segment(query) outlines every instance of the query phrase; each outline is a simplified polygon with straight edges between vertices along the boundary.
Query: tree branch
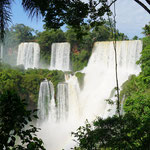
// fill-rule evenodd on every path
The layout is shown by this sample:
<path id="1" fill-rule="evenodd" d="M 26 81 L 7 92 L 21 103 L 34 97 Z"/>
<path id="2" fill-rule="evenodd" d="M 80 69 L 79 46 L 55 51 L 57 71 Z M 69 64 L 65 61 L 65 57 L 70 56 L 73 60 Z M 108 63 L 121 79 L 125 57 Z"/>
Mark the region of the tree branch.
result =
<path id="1" fill-rule="evenodd" d="M 150 0 L 146 0 L 146 1 L 150 6 Z"/>
<path id="2" fill-rule="evenodd" d="M 136 2 L 141 6 L 150 14 L 150 10 L 145 4 L 138 0 L 133 0 Z M 150 3 L 150 1 L 149 0 L 145 0 L 148 2 L 146 3 Z"/>
<path id="3" fill-rule="evenodd" d="M 118 0 L 113 0 L 108 6 L 108 7 L 112 7 L 110 6 Z"/>

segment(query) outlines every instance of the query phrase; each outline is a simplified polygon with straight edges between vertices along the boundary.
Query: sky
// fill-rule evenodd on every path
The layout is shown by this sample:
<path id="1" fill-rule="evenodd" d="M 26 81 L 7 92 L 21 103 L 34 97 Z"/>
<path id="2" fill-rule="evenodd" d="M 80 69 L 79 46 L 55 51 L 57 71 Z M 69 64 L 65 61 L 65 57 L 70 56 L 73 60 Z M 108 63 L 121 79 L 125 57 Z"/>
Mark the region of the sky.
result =
<path id="1" fill-rule="evenodd" d="M 150 22 L 150 15 L 140 6 L 133 0 L 118 0 L 116 4 L 116 13 L 117 29 L 119 29 L 119 31 L 125 34 L 131 39 L 136 35 L 139 37 L 142 37 L 143 35 L 142 33 L 141 35 L 142 29 L 147 23 Z M 12 8 L 12 24 L 9 25 L 19 24 L 22 23 L 36 30 L 43 31 L 43 26 L 42 17 L 37 20 L 35 16 L 33 19 L 29 18 L 27 13 L 25 13 L 19 1 L 20 0 L 17 0 L 13 3 Z M 145 1 L 143 0 L 142 0 L 140 1 Z"/>

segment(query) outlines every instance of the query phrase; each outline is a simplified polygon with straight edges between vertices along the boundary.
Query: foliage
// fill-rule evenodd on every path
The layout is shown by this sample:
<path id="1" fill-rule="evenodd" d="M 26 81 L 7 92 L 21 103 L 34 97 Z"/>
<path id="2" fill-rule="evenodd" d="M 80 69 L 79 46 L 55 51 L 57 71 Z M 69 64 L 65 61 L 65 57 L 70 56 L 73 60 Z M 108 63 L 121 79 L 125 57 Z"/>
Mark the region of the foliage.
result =
<path id="1" fill-rule="evenodd" d="M 82 149 L 92 150 L 107 149 L 143 149 L 148 150 L 150 147 L 149 140 L 150 142 L 150 90 L 149 81 L 143 79 L 145 79 L 145 78 L 142 74 L 137 77 L 135 76 L 130 77 L 130 80 L 126 81 L 126 83 L 124 83 L 123 88 L 122 94 L 124 95 L 124 110 L 125 112 L 124 116 L 118 117 L 119 116 L 114 116 L 110 118 L 105 119 L 99 118 L 96 119 L 92 124 L 86 123 L 86 125 L 81 127 L 74 133 L 73 134 L 77 139 L 79 143 L 79 147 Z"/>
<path id="2" fill-rule="evenodd" d="M 138 36 L 134 36 L 132 39 L 134 40 L 138 40 L 139 39 Z"/>
<path id="3" fill-rule="evenodd" d="M 124 90 L 121 90 L 120 95 L 120 99 L 123 100 L 125 95 L 126 98 L 127 97 L 131 96 L 131 93 L 137 90 L 138 88 L 137 89 L 138 84 L 137 83 L 137 79 L 135 75 L 131 75 L 126 82 L 123 83 L 122 88 Z"/>
<path id="4" fill-rule="evenodd" d="M 146 24 L 143 28 L 142 27 L 143 31 L 142 33 L 146 36 L 150 36 L 150 21 L 148 25 Z"/>
<path id="5" fill-rule="evenodd" d="M 146 46 L 143 50 L 141 54 L 143 55 L 141 57 L 140 60 L 136 63 L 141 64 L 142 74 L 145 76 L 143 77 L 148 77 L 150 74 L 150 45 Z"/>
<path id="6" fill-rule="evenodd" d="M 13 26 L 10 28 L 10 31 L 13 35 L 16 41 L 19 41 L 19 43 L 24 42 L 28 42 L 34 40 L 34 35 L 33 37 L 34 29 L 30 28 L 31 27 L 26 26 L 23 24 L 17 24 Z"/>
<path id="7" fill-rule="evenodd" d="M 109 0 L 98 0 L 100 1 L 92 0 L 86 2 L 79 0 L 70 0 L 72 1 L 65 0 L 61 0 L 61 1 L 57 0 L 53 0 L 49 1 L 45 0 L 22 0 L 22 5 L 25 11 L 28 13 L 30 17 L 42 15 L 43 16 L 46 28 L 51 28 L 58 29 L 65 24 L 72 26 L 76 31 L 76 32 L 80 34 L 81 25 L 90 24 L 91 27 L 97 26 L 103 23 L 104 19 L 104 15 L 111 15 L 111 13 L 110 6 L 118 0 L 107 1 Z M 0 18 L 1 22 L 0 26 L 1 32 L 0 30 L 1 36 L 0 35 L 2 41 L 4 37 L 4 33 L 8 23 L 11 19 L 11 5 L 13 1 L 7 0 L 2 0 L 0 4 Z M 146 2 L 149 6 L 150 4 L 149 0 L 145 0 L 145 3 L 138 0 L 133 0 L 142 7 L 150 14 L 150 10 L 145 4 Z"/>
<path id="8" fill-rule="evenodd" d="M 0 64 L 0 93 L 2 93 L 6 90 L 14 89 L 15 90 L 19 93 L 18 94 L 21 98 L 27 100 L 32 106 L 32 103 L 36 103 L 38 99 L 38 95 L 41 81 L 42 81 L 46 78 L 52 81 L 56 91 L 57 84 L 64 81 L 64 73 L 61 71 L 50 71 L 47 69 L 33 69 L 23 70 L 16 67 L 13 68 L 8 65 L 4 65 Z M 33 105 L 32 107 L 36 108 L 34 107 L 37 107 Z"/>
<path id="9" fill-rule="evenodd" d="M 150 36 L 146 37 L 145 37 L 141 40 L 143 40 L 143 48 L 144 48 L 149 45 L 150 45 Z"/>
<path id="10" fill-rule="evenodd" d="M 103 25 L 99 26 L 93 29 L 92 34 L 92 38 L 91 39 L 95 41 L 93 42 L 100 41 L 106 41 L 110 39 L 111 33 L 109 28 Z"/>
<path id="11" fill-rule="evenodd" d="M 17 24 L 15 25 L 14 25 L 9 28 L 8 27 L 6 31 L 5 32 L 6 34 L 4 40 L 4 57 L 3 61 L 8 63 L 12 65 L 15 65 L 16 63 L 17 57 L 17 53 L 18 45 L 22 42 L 29 42 L 34 41 L 34 37 L 35 39 L 34 35 L 33 37 L 34 29 L 30 28 L 31 27 L 26 26 L 23 24 Z"/>
<path id="12" fill-rule="evenodd" d="M 17 24 L 15 25 L 14 25 L 9 28 L 7 28 L 6 33 L 6 35 L 4 41 L 5 45 L 10 48 L 15 47 L 22 42 L 26 42 L 33 41 L 34 39 L 33 33 L 35 32 L 34 29 L 33 29 L 28 26 L 23 25 L 25 24 Z"/>
<path id="13" fill-rule="evenodd" d="M 2 0 L 1 2 L 0 0 L 0 11 L 1 9 L 0 14 L 0 41 L 3 41 L 4 37 L 5 30 L 8 26 L 8 22 L 12 21 L 11 20 L 11 5 L 10 7 L 11 2 L 6 0 Z"/>
<path id="14" fill-rule="evenodd" d="M 79 127 L 77 131 L 78 132 L 73 133 L 73 134 L 77 139 L 78 142 L 79 140 L 79 147 L 84 150 L 93 150 L 108 149 L 112 150 L 125 149 L 144 149 L 148 150 L 150 146 L 149 142 L 150 138 L 149 134 L 150 128 L 150 124 L 148 119 L 141 123 L 135 116 L 129 113 L 127 113 L 122 117 L 120 118 L 116 116 L 110 117 L 106 119 L 98 118 L 92 123 L 92 125 L 87 122 L 86 122 L 85 126 Z"/>
<path id="15" fill-rule="evenodd" d="M 32 125 L 26 126 L 32 121 L 31 118 L 31 111 L 26 110 L 26 104 L 24 101 L 20 100 L 19 96 L 13 91 L 7 91 L 7 90 L 0 95 L 0 142 L 0 149 L 15 150 L 31 150 L 35 149 L 42 150 L 46 150 L 44 149 L 42 140 L 37 138 L 36 133 L 40 129 L 38 129 Z M 37 117 L 35 114 L 34 117 Z M 16 141 L 19 140 L 19 142 Z"/>
<path id="16" fill-rule="evenodd" d="M 66 40 L 65 36 L 63 31 L 59 29 L 60 30 L 48 30 L 41 32 L 37 34 L 37 38 L 36 39 L 37 41 L 40 45 L 41 55 L 41 59 L 42 59 L 47 62 L 48 65 L 50 62 L 51 47 L 52 43 L 59 42 L 65 42 Z"/>
<path id="17" fill-rule="evenodd" d="M 81 90 L 84 84 L 84 78 L 85 74 L 80 72 L 76 72 L 78 73 L 75 73 L 75 75 L 78 79 L 78 80 L 79 83 Z"/>
<path id="18" fill-rule="evenodd" d="M 74 72 L 78 70 L 81 70 L 87 65 L 90 54 L 85 50 L 80 51 L 82 52 L 76 53 L 72 53 L 71 60 L 72 58 L 72 67 Z"/>
<path id="19" fill-rule="evenodd" d="M 55 0 L 50 1 L 44 0 L 32 0 L 30 1 L 26 0 L 22 0 L 22 7 L 23 5 L 25 11 L 28 12 L 29 16 L 33 17 L 34 15 L 39 16 L 40 14 L 43 16 L 46 28 L 51 28 L 58 29 L 65 24 L 69 25 L 75 28 L 77 32 L 80 31 L 80 25 L 86 24 L 87 22 L 91 24 L 93 26 L 97 24 L 99 24 L 103 21 L 103 17 L 102 16 L 106 13 L 110 13 L 109 6 L 107 5 L 107 1 L 98 1 L 100 2 L 95 1 L 91 1 L 88 3 L 78 0 L 73 0 L 69 1 L 65 0 L 58 1 L 60 0 Z M 6 24 L 10 21 L 11 11 L 10 7 L 12 2 L 12 1 L 7 0 L 3 0 L 0 4 L 1 10 L 0 14 L 1 24 L 1 36 L 3 40 L 4 31 Z M 96 7 L 98 5 L 101 7 Z M 6 13 L 7 15 L 4 14 Z M 88 16 L 88 21 L 87 19 Z"/>

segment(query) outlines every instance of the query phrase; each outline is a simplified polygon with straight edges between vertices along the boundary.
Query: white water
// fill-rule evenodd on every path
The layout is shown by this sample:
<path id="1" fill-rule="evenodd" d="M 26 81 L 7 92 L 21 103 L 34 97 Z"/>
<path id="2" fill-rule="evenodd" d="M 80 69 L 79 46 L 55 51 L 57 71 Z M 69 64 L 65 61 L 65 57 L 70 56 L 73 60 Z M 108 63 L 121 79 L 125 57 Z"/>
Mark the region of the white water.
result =
<path id="1" fill-rule="evenodd" d="M 115 101 L 114 93 L 113 90 L 116 85 L 115 78 L 115 66 L 113 42 L 96 42 L 93 49 L 92 54 L 90 58 L 87 66 L 84 70 L 85 74 L 83 90 L 80 91 L 78 82 L 76 77 L 70 75 L 66 76 L 66 81 L 68 88 L 68 115 L 67 119 L 58 122 L 54 122 L 50 119 L 41 126 L 42 130 L 38 135 L 44 140 L 46 148 L 54 150 L 60 150 L 64 148 L 66 150 L 70 149 L 74 144 L 71 138 L 71 131 L 75 131 L 87 118 L 90 121 L 94 120 L 98 116 L 104 117 L 111 116 L 115 113 L 115 106 L 111 106 L 106 103 L 105 99 L 110 98 Z M 119 84 L 120 85 L 128 79 L 129 75 L 134 74 L 138 74 L 140 71 L 140 67 L 136 65 L 136 61 L 139 59 L 142 48 L 142 41 L 121 41 L 117 43 L 118 68 Z M 110 112 L 106 111 L 110 109 L 112 110 Z"/>
<path id="2" fill-rule="evenodd" d="M 64 43 L 53 43 L 52 46 L 51 59 L 50 66 L 50 70 L 56 70 L 69 71 L 70 69 L 70 44 L 66 42 Z"/>
<path id="3" fill-rule="evenodd" d="M 110 98 L 110 94 L 112 90 L 116 87 L 115 74 L 115 64 L 114 49 L 113 42 L 95 42 L 93 50 L 92 55 L 89 61 L 88 65 L 85 70 L 86 76 L 85 74 L 84 86 L 83 90 L 81 93 L 81 100 L 83 108 L 82 109 L 84 118 L 89 118 L 87 119 L 91 120 L 98 115 L 102 117 L 106 117 L 115 113 L 115 106 L 111 107 L 110 105 L 106 104 L 105 99 L 106 99 Z M 117 44 L 117 49 L 118 67 L 118 71 L 119 85 L 121 86 L 123 82 L 125 82 L 131 74 L 138 74 L 140 71 L 140 67 L 136 65 L 136 61 L 139 59 L 141 50 L 142 50 L 142 42 L 137 40 L 138 41 L 118 41 Z M 113 109 L 110 113 L 106 110 Z M 115 100 L 114 96 L 112 99 Z"/>
<path id="4" fill-rule="evenodd" d="M 56 120 L 52 120 L 49 116 L 49 119 L 39 126 L 42 130 L 39 134 L 39 138 L 40 136 L 44 142 L 47 149 L 48 150 L 50 149 L 55 150 L 62 150 L 63 147 L 68 148 L 66 149 L 70 148 L 70 144 L 72 147 L 73 142 L 70 136 L 72 131 L 76 129 L 79 125 L 80 124 L 76 121 L 79 119 L 79 115 L 78 106 L 79 106 L 78 101 L 79 87 L 76 76 L 66 75 L 66 82 L 64 83 L 59 83 L 57 87 L 57 98 L 56 96 L 57 102 L 57 107 L 56 109 L 57 113 Z M 69 146 L 68 144 L 69 142 Z"/>
<path id="5" fill-rule="evenodd" d="M 45 121 L 47 118 L 48 120 L 49 114 L 51 118 L 54 117 L 55 117 L 55 107 L 54 92 L 54 87 L 51 81 L 48 81 L 46 78 L 42 83 L 41 81 L 39 93 L 38 104 L 38 111 L 39 109 L 38 113 L 39 121 Z"/>
<path id="6" fill-rule="evenodd" d="M 62 120 L 67 119 L 68 111 L 68 106 L 69 108 L 68 101 L 68 84 L 66 83 L 59 83 L 57 86 L 57 99 L 56 97 L 57 101 L 57 118 L 60 122 Z"/>
<path id="7" fill-rule="evenodd" d="M 40 53 L 40 48 L 38 43 L 32 42 L 27 42 L 25 43 L 21 43 L 18 47 L 17 65 L 24 65 L 25 69 L 32 68 L 37 68 L 39 67 Z"/>
<path id="8" fill-rule="evenodd" d="M 3 60 L 3 43 L 1 43 L 0 50 L 0 57 L 1 61 L 0 59 L 1 63 Z"/>

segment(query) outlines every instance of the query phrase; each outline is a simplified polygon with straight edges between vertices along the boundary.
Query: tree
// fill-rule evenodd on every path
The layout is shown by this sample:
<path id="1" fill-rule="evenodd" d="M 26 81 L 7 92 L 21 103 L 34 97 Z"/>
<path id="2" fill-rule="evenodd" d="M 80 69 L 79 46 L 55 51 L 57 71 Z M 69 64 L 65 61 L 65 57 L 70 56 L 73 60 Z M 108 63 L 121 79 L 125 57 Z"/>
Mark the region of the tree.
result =
<path id="1" fill-rule="evenodd" d="M 34 31 L 35 33 L 34 29 L 30 28 L 31 27 L 26 26 L 23 24 L 17 24 L 15 25 L 14 25 L 9 28 L 7 28 L 6 32 L 5 30 L 6 35 L 4 39 L 4 42 L 6 46 L 7 44 L 7 48 L 5 45 L 5 49 L 8 48 L 8 49 L 10 48 L 14 48 L 20 44 L 22 42 L 26 42 L 33 41 L 35 37 L 33 35 Z"/>
<path id="2" fill-rule="evenodd" d="M 40 45 L 41 54 L 42 58 L 41 56 L 42 62 L 44 59 L 44 63 L 45 61 L 48 65 L 50 62 L 51 47 L 52 43 L 57 42 L 65 42 L 66 40 L 65 33 L 60 29 L 56 30 L 52 29 L 50 30 L 46 29 L 48 30 L 41 32 L 37 34 L 36 40 Z"/>
<path id="3" fill-rule="evenodd" d="M 16 150 L 31 150 L 35 149 L 42 150 L 46 150 L 44 149 L 42 140 L 37 138 L 36 133 L 40 129 L 38 129 L 32 125 L 29 125 L 28 123 L 32 122 L 31 121 L 31 111 L 27 110 L 26 109 L 26 103 L 23 101 L 21 101 L 17 94 L 13 91 L 6 91 L 2 93 L 1 92 L 0 99 L 0 144 L 0 149 L 4 149 L 11 150 L 9 149 Z M 32 116 L 37 118 L 37 116 L 36 115 Z M 27 128 L 27 123 L 28 125 L 28 127 Z M 18 143 L 16 142 L 19 141 Z"/>
<path id="4" fill-rule="evenodd" d="M 138 40 L 139 39 L 138 36 L 134 36 L 132 39 L 134 40 Z"/>
<path id="5" fill-rule="evenodd" d="M 78 32 L 80 29 L 80 25 L 86 24 L 86 22 L 88 22 L 93 26 L 102 22 L 103 20 L 102 16 L 107 12 L 110 12 L 109 7 L 112 5 L 107 5 L 107 1 L 99 1 L 99 2 L 92 0 L 89 1 L 89 3 L 86 3 L 80 0 L 53 0 L 49 1 L 45 0 L 22 0 L 22 3 L 23 7 L 28 14 L 32 17 L 32 16 L 42 14 L 43 18 L 44 16 L 45 25 L 50 28 L 54 28 L 57 29 L 61 27 L 62 25 L 67 24 L 74 27 Z M 1 38 L 2 40 L 4 36 L 4 32 L 7 26 L 7 24 L 10 20 L 11 12 L 10 6 L 13 1 L 11 0 L 2 0 L 0 3 L 0 19 L 1 25 L 0 23 L 1 33 Z M 101 7 L 97 9 L 97 7 L 95 7 L 101 3 L 102 5 Z M 86 17 L 90 18 L 90 20 L 85 20 Z"/>
<path id="6" fill-rule="evenodd" d="M 28 42 L 33 41 L 35 40 L 35 36 L 33 35 L 35 31 L 33 31 L 35 30 L 31 28 L 27 26 L 26 26 L 23 24 L 18 24 L 11 26 L 12 27 L 6 29 L 5 31 L 4 46 L 4 56 L 3 61 L 8 63 L 12 65 L 16 65 L 16 60 L 18 45 L 22 42 Z"/>
<path id="7" fill-rule="evenodd" d="M 100 25 L 102 26 L 97 26 L 97 27 L 93 29 L 92 34 L 92 38 L 94 42 L 97 41 L 107 41 L 111 38 L 110 35 L 111 37 L 111 33 L 109 29 L 110 28 L 108 28 L 104 25 Z"/>
<path id="8" fill-rule="evenodd" d="M 15 40 L 19 42 L 19 43 L 23 42 L 27 42 L 33 40 L 34 39 L 33 32 L 34 34 L 34 29 L 30 28 L 31 27 L 26 26 L 23 24 L 17 24 L 15 25 L 10 28 L 10 32 L 12 33 L 15 38 Z"/>
<path id="9" fill-rule="evenodd" d="M 39 42 L 41 50 L 42 50 L 42 52 L 46 54 L 47 53 L 49 53 L 50 55 L 51 45 L 52 43 L 57 42 L 65 42 L 66 40 L 64 32 L 60 29 L 59 30 L 55 30 L 51 29 L 52 30 L 48 30 L 38 33 L 37 36 L 37 41 Z"/>
<path id="10" fill-rule="evenodd" d="M 143 31 L 142 33 L 146 36 L 150 36 L 150 21 L 148 25 L 146 24 L 143 28 L 142 27 Z"/>
<path id="11" fill-rule="evenodd" d="M 150 72 L 150 45 L 147 46 L 143 49 L 141 53 L 143 55 L 140 57 L 140 61 L 139 59 L 138 64 L 142 65 L 141 66 L 142 72 L 145 77 L 149 76 Z"/>
<path id="12" fill-rule="evenodd" d="M 150 14 L 150 8 L 147 7 L 145 3 L 148 3 L 146 4 L 150 5 L 150 0 L 145 0 L 145 2 L 141 2 L 140 0 L 133 0 L 140 5 L 142 7 Z"/>
<path id="13" fill-rule="evenodd" d="M 145 119 L 144 122 L 142 122 L 132 114 L 130 113 L 126 113 L 121 119 L 117 116 L 109 117 L 106 119 L 98 118 L 91 124 L 90 125 L 87 121 L 85 125 L 86 126 L 83 126 L 79 127 L 75 133 L 72 133 L 75 137 L 78 143 L 80 148 L 86 150 L 100 150 L 107 149 L 111 150 L 126 149 L 141 149 L 149 150 L 150 146 L 149 142 L 150 138 L 149 133 L 150 128 L 149 125 L 149 119 Z"/>
<path id="14" fill-rule="evenodd" d="M 59 28 L 65 24 L 69 25 L 75 28 L 78 33 L 80 30 L 80 25 L 85 25 L 88 21 L 92 27 L 95 26 L 99 25 L 103 22 L 104 18 L 103 17 L 106 13 L 110 15 L 111 14 L 110 7 L 118 0 L 110 0 L 112 1 L 104 0 L 98 0 L 100 1 L 95 0 L 91 0 L 87 3 L 84 2 L 80 0 L 53 0 L 49 1 L 45 0 L 22 0 L 22 5 L 26 12 L 32 17 L 35 15 L 38 16 L 41 14 L 44 18 L 44 20 L 46 27 L 58 29 Z M 0 5 L 0 19 L 1 39 L 3 39 L 5 30 L 11 18 L 11 4 L 14 0 L 1 0 Z M 133 0 L 137 3 L 142 7 L 150 14 L 150 8 L 148 8 L 149 4 L 150 6 L 150 2 L 149 0 L 145 0 L 145 1 L 148 5 L 147 7 L 143 1 L 142 3 L 140 0 Z"/>

